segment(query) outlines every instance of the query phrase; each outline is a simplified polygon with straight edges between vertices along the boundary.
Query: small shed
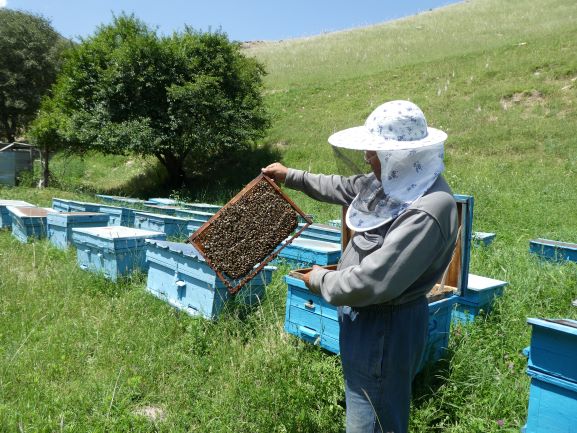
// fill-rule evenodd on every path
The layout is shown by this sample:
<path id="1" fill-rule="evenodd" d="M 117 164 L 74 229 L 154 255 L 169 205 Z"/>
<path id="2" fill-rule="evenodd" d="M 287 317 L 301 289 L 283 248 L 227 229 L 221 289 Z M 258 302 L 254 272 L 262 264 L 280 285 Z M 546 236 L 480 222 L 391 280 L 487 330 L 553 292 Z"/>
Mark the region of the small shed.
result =
<path id="1" fill-rule="evenodd" d="M 21 172 L 33 169 L 33 162 L 35 158 L 35 152 L 39 152 L 37 148 L 29 144 L 15 142 L 10 144 L 4 143 L 0 143 L 0 184 L 4 185 L 15 186 L 19 175 Z"/>

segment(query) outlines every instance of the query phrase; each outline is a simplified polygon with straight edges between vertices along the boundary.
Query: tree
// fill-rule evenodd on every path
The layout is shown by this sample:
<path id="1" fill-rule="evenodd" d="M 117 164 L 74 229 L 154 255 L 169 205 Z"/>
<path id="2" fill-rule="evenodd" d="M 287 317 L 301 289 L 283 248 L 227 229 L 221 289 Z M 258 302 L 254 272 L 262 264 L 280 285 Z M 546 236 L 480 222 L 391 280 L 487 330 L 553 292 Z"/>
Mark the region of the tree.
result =
<path id="1" fill-rule="evenodd" d="M 65 41 L 51 26 L 45 18 L 27 13 L 8 9 L 0 8 L 0 139 L 12 142 L 34 117 L 39 107 L 42 96 L 46 93 L 55 80 L 60 62 L 61 54 Z"/>
<path id="2" fill-rule="evenodd" d="M 169 187 L 179 188 L 186 178 L 185 167 L 200 173 L 209 162 L 228 150 L 247 147 L 263 136 L 270 122 L 261 97 L 263 68 L 257 61 L 242 54 L 238 43 L 230 42 L 225 34 L 219 31 L 203 33 L 187 28 L 182 32 L 160 37 L 134 16 L 123 15 L 114 18 L 112 24 L 100 27 L 95 34 L 73 48 L 70 52 L 55 86 L 50 107 L 64 116 L 60 124 L 60 132 L 68 144 L 84 150 L 93 149 L 107 153 L 122 154 L 133 153 L 155 156 L 167 170 Z"/>

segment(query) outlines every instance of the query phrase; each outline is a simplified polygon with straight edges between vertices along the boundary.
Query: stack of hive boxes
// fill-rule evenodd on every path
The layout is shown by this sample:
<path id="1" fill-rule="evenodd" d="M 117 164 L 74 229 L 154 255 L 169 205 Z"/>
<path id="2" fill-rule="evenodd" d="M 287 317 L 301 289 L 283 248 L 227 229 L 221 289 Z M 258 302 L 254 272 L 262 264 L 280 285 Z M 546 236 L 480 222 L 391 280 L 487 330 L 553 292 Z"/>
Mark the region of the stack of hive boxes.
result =
<path id="1" fill-rule="evenodd" d="M 525 351 L 528 355 L 528 364 L 527 373 L 531 378 L 527 423 L 522 432 L 527 433 L 577 433 L 577 320 L 548 320 L 531 318 L 527 320 L 532 327 L 531 346 Z"/>

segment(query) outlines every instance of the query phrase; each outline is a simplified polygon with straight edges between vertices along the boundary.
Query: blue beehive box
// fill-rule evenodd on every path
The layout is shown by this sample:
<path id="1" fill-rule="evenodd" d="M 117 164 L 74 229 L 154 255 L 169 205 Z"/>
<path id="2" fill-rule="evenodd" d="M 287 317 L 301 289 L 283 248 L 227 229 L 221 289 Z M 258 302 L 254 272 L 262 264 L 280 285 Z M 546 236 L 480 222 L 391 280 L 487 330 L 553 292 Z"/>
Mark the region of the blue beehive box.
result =
<path id="1" fill-rule="evenodd" d="M 146 203 L 145 200 L 127 197 L 118 196 L 110 195 L 96 194 L 96 198 L 97 197 L 106 202 L 111 203 L 127 206 L 140 206 Z"/>
<path id="2" fill-rule="evenodd" d="M 215 213 L 219 210 L 220 210 L 222 206 L 204 203 L 180 203 L 180 206 L 188 209 L 193 210 L 210 213 L 214 214 Z"/>
<path id="3" fill-rule="evenodd" d="M 330 305 L 321 297 L 309 291 L 302 280 L 298 275 L 307 272 L 307 269 L 295 271 L 284 277 L 288 287 L 285 314 L 285 331 L 298 337 L 307 342 L 317 345 L 335 354 L 339 354 L 339 329 L 337 307 Z M 451 313 L 457 298 L 455 295 L 429 303 L 429 327 L 427 348 L 419 370 L 429 363 L 441 359 L 448 345 L 450 331 Z M 329 266 L 328 269 L 336 269 L 336 266 Z"/>
<path id="4" fill-rule="evenodd" d="M 278 255 L 277 262 L 285 262 L 294 267 L 308 267 L 315 264 L 321 266 L 335 264 L 339 261 L 341 254 L 341 247 L 340 243 L 334 243 L 311 239 L 304 239 L 299 237 L 294 239 L 291 243 L 285 246 Z"/>
<path id="5" fill-rule="evenodd" d="M 437 284 L 429 295 L 429 337 L 425 355 L 420 366 L 420 370 L 427 364 L 438 360 L 443 356 L 448 345 L 452 312 L 459 295 L 466 294 L 471 243 L 473 198 L 470 196 L 456 195 L 460 233 L 452 260 L 448 268 L 442 284 Z M 295 270 L 285 277 L 287 284 L 287 297 L 285 315 L 285 330 L 290 333 L 306 341 L 318 344 L 331 352 L 338 353 L 338 322 L 336 322 L 336 308 L 327 303 L 324 299 L 311 293 L 298 276 L 308 270 Z M 298 238 L 293 243 L 297 241 L 306 241 Z"/>
<path id="6" fill-rule="evenodd" d="M 129 208 L 109 205 L 100 205 L 97 212 L 109 214 L 109 226 L 118 226 L 133 227 L 134 223 L 134 210 Z"/>
<path id="7" fill-rule="evenodd" d="M 473 245 L 480 246 L 488 246 L 494 241 L 496 237 L 496 233 L 482 232 L 473 232 L 472 237 Z"/>
<path id="8" fill-rule="evenodd" d="M 147 230 L 152 230 L 162 232 L 168 236 L 181 237 L 188 237 L 188 230 L 187 228 L 188 220 L 183 218 L 166 215 L 135 211 L 134 227 Z"/>
<path id="9" fill-rule="evenodd" d="M 79 201 L 70 201 L 68 207 L 69 205 L 69 212 L 99 212 L 99 210 L 101 205 L 102 204 Z"/>
<path id="10" fill-rule="evenodd" d="M 69 212 L 70 210 L 70 203 L 73 201 L 69 199 L 56 198 L 52 198 L 52 208 L 57 211 L 62 212 Z"/>
<path id="11" fill-rule="evenodd" d="M 191 315 L 198 315 L 210 319 L 216 318 L 222 310 L 225 303 L 230 297 L 229 291 L 193 245 L 189 244 L 164 241 L 148 240 L 147 244 L 146 259 L 149 267 L 148 272 L 147 289 L 156 296 L 166 301 L 171 305 Z M 273 271 L 277 268 L 271 266 L 267 266 L 236 293 L 236 298 L 247 305 L 259 304 L 265 293 L 265 286 L 270 283 Z"/>
<path id="12" fill-rule="evenodd" d="M 47 236 L 51 243 L 62 249 L 66 249 L 72 242 L 72 228 L 98 227 L 107 226 L 109 217 L 107 214 L 90 212 L 62 212 L 47 215 Z"/>
<path id="13" fill-rule="evenodd" d="M 577 262 L 577 244 L 544 239 L 530 240 L 530 252 L 537 255 L 541 258 L 553 261 L 570 261 Z"/>
<path id="14" fill-rule="evenodd" d="M 11 229 L 12 223 L 12 219 L 10 213 L 7 208 L 8 206 L 19 207 L 36 207 L 36 206 L 24 201 L 18 200 L 8 200 L 0 199 L 0 229 L 7 228 Z"/>
<path id="15" fill-rule="evenodd" d="M 493 303 L 496 297 L 502 296 L 507 282 L 473 274 L 468 274 L 468 284 L 467 289 L 464 295 L 459 297 L 453 313 L 453 320 L 457 323 L 468 323 L 473 321 L 481 312 L 488 313 L 491 311 Z"/>
<path id="16" fill-rule="evenodd" d="M 138 269 L 146 271 L 146 262 L 145 239 L 152 239 L 163 240 L 167 237 L 164 233 L 121 226 L 109 226 L 105 227 L 83 228 L 73 228 L 72 233 L 72 241 L 77 250 L 77 261 L 81 269 L 103 274 L 107 278 L 115 281 L 118 277 L 127 275 Z"/>
<path id="17" fill-rule="evenodd" d="M 205 221 L 193 219 L 192 220 L 188 220 L 187 227 L 187 228 L 189 235 L 191 235 L 195 232 L 204 224 L 205 224 Z"/>
<path id="18" fill-rule="evenodd" d="M 144 204 L 143 207 L 146 211 L 151 212 L 168 215 L 175 215 L 176 210 L 181 208 L 174 206 L 164 205 L 158 204 Z"/>
<path id="19" fill-rule="evenodd" d="M 522 431 L 525 433 L 577 433 L 577 383 L 561 379 L 529 368 L 527 372 L 531 379 L 528 409 L 527 422 Z"/>
<path id="20" fill-rule="evenodd" d="M 150 198 L 147 203 L 148 204 L 166 205 L 169 206 L 176 206 L 180 203 L 176 200 L 167 198 Z"/>
<path id="21" fill-rule="evenodd" d="M 199 220 L 205 222 L 209 220 L 214 214 L 214 213 L 188 209 L 176 209 L 175 212 L 175 216 L 181 217 L 190 220 Z"/>
<path id="22" fill-rule="evenodd" d="M 340 245 L 341 239 L 341 230 L 337 228 L 322 224 L 310 224 L 300 235 L 300 239 L 310 239 L 322 241 L 335 243 Z M 306 224 L 303 223 L 299 224 L 299 230 Z"/>
<path id="23" fill-rule="evenodd" d="M 51 213 L 56 213 L 56 211 L 49 208 L 27 207 L 16 207 L 8 206 L 7 209 L 12 220 L 12 235 L 25 244 L 31 239 L 41 239 L 47 237 L 47 215 Z"/>
<path id="24" fill-rule="evenodd" d="M 528 365 L 530 369 L 573 382 L 577 384 L 577 321 L 566 319 L 547 319 L 529 318 L 528 323 L 532 325 L 532 332 L 529 352 Z"/>

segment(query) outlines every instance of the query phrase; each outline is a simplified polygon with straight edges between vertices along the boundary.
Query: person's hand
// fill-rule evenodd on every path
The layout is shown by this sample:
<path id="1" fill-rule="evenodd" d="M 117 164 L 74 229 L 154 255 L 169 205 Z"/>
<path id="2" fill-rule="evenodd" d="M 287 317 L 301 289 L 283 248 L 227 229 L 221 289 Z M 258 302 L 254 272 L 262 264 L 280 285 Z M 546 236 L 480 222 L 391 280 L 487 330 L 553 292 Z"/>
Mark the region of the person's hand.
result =
<path id="1" fill-rule="evenodd" d="M 307 288 L 311 289 L 310 282 L 310 275 L 317 269 L 322 269 L 322 267 L 317 265 L 313 265 L 312 270 L 309 272 L 303 275 L 303 280 Z"/>
<path id="2" fill-rule="evenodd" d="M 275 182 L 284 183 L 288 172 L 288 168 L 282 165 L 281 163 L 276 162 L 271 164 L 266 167 L 261 169 L 262 173 L 272 178 Z"/>

